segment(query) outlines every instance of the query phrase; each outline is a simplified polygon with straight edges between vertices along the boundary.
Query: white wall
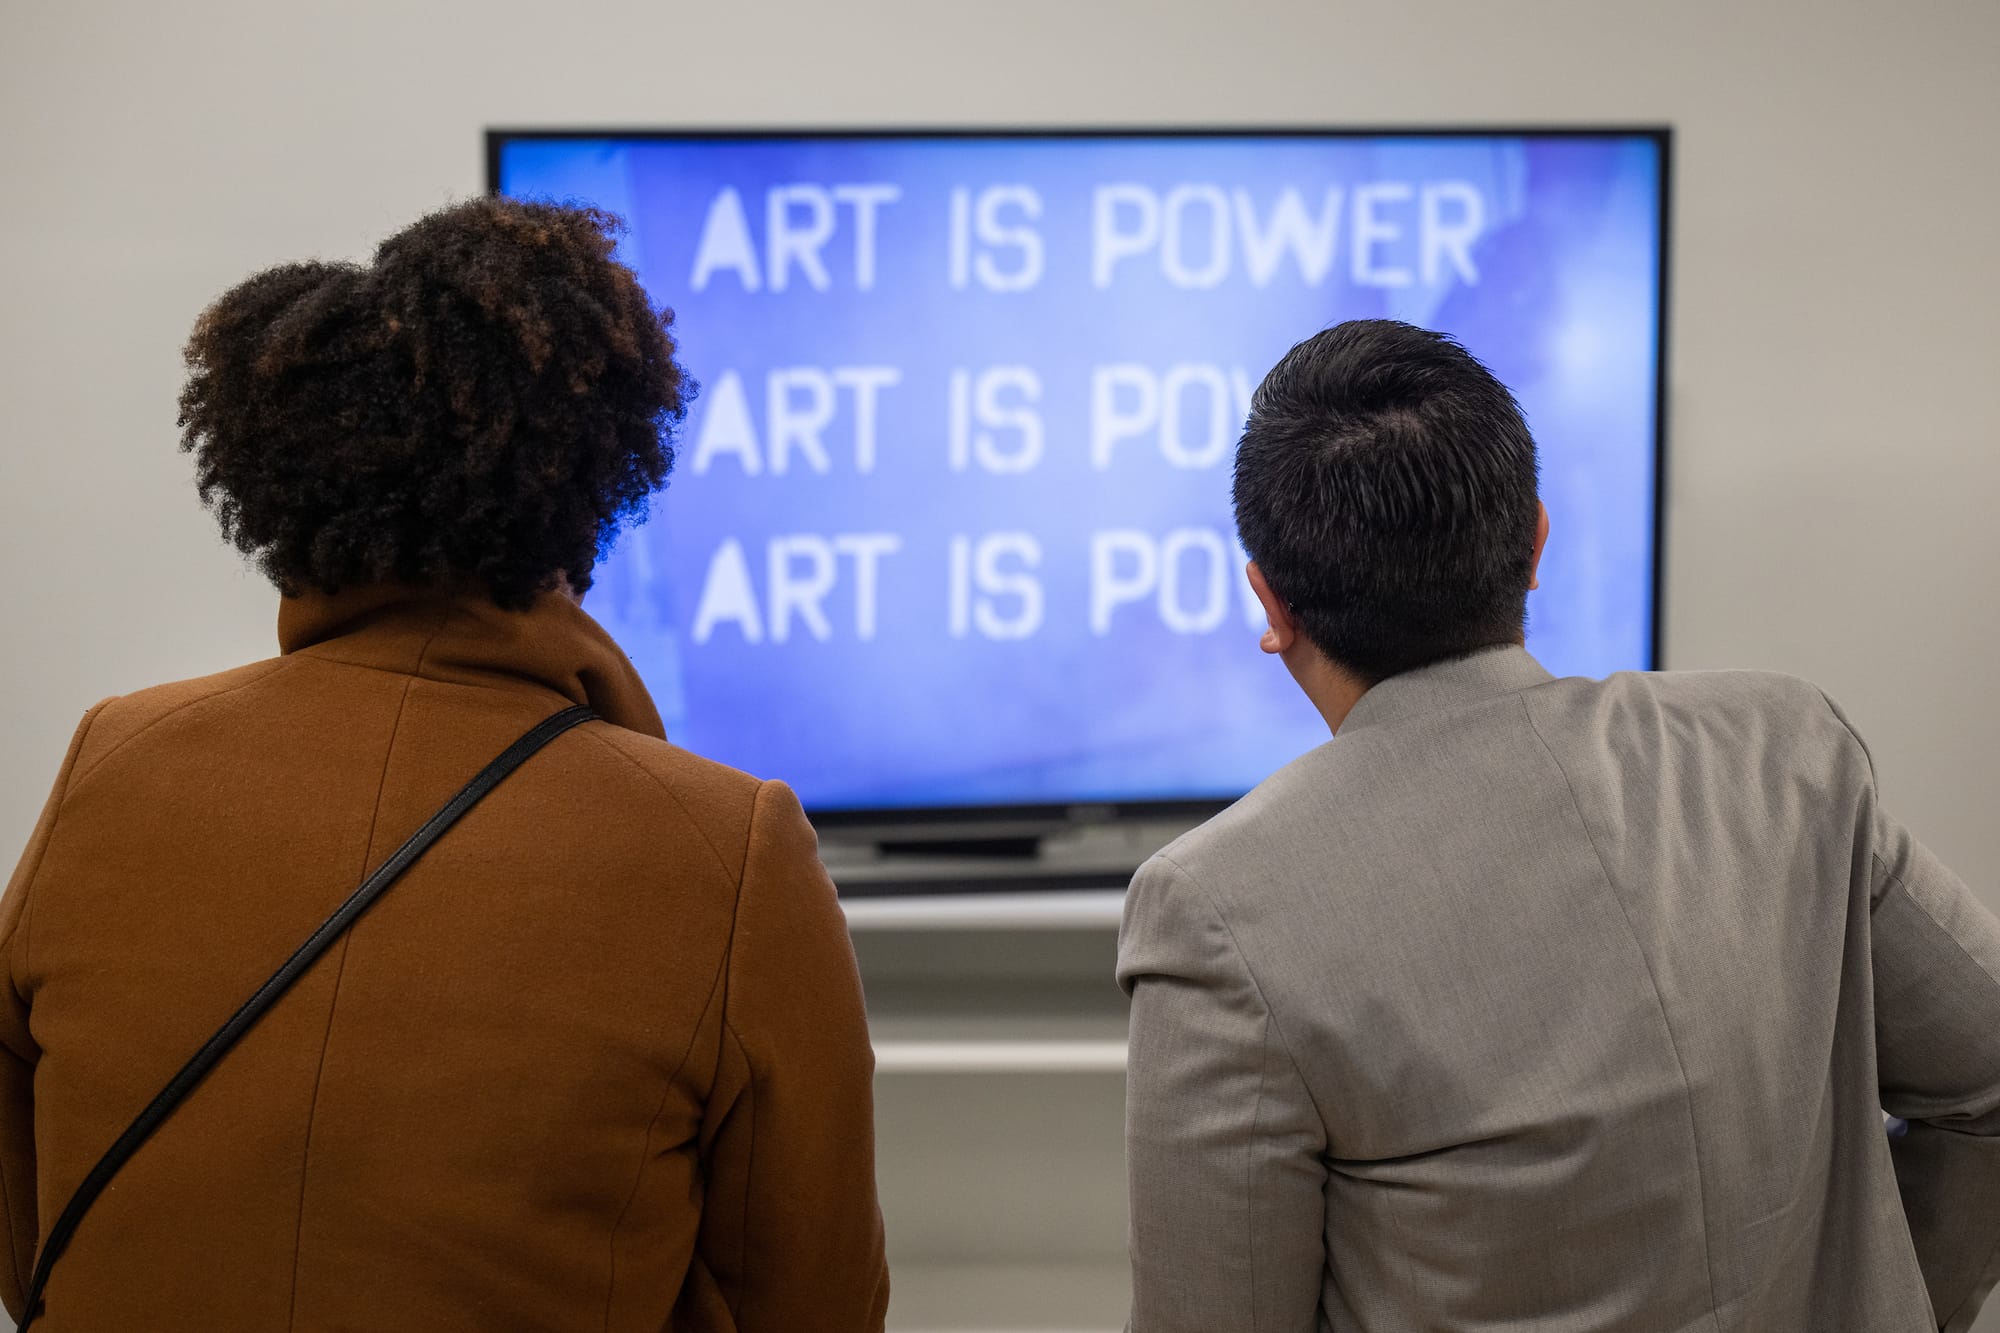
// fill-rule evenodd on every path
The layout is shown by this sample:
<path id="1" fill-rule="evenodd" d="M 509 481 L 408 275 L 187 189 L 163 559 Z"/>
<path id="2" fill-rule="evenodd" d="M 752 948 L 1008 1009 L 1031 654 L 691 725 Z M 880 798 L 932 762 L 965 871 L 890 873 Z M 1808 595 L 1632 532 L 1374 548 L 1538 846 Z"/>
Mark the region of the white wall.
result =
<path id="1" fill-rule="evenodd" d="M 1679 129 L 1674 257 L 1668 655 L 1674 667 L 1755 665 L 1813 676 L 1841 699 L 1871 741 L 1890 804 L 2000 907 L 2000 568 L 1988 509 L 2000 495 L 1994 390 L 1999 363 L 2000 7 L 1991 0 L 1784 0 L 1159 3 L 1027 0 L 977 6 L 948 0 L 790 0 L 785 4 L 364 0 L 336 4 L 7 0 L 0 10 L 0 619 L 0 848 L 24 839 L 77 715 L 99 696 L 268 654 L 275 600 L 216 540 L 174 445 L 180 343 L 204 301 L 255 268 L 306 255 L 361 256 L 383 234 L 440 202 L 481 190 L 481 128 L 505 124 L 1366 124 L 1370 122 L 1669 122 Z"/>
<path id="2" fill-rule="evenodd" d="M 1992 390 L 2000 353 L 2000 175 L 2000 6 L 1986 0 L 1845 4 L 1725 0 L 1164 4 L 1042 0 L 982 6 L 933 0 L 681 5 L 582 0 L 558 8 L 519 0 L 113 3 L 13 0 L 0 9 L 0 568 L 0 737 L 0 845 L 25 836 L 77 715 L 99 696 L 269 653 L 273 599 L 219 543 L 191 494 L 173 426 L 181 341 L 204 301 L 254 268 L 304 255 L 361 256 L 387 230 L 483 185 L 480 130 L 490 124 L 1670 122 L 1680 129 L 1675 247 L 1668 653 L 1673 666 L 1757 665 L 1811 675 L 1840 697 L 1874 745 L 1890 800 L 1923 835 L 2000 903 L 1999 583 L 1988 506 L 2000 491 Z"/>

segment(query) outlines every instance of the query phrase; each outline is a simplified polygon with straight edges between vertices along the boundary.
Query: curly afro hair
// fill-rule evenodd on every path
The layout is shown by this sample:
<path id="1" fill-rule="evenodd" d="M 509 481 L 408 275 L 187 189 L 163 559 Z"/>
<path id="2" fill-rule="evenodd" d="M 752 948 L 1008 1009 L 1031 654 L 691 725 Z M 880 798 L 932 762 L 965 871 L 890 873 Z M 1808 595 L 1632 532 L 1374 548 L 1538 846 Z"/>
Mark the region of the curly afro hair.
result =
<path id="1" fill-rule="evenodd" d="M 379 245 L 372 265 L 301 263 L 266 270 L 227 292 L 200 316 L 184 354 L 190 374 L 180 399 L 181 447 L 195 457 L 199 493 L 231 540 L 288 596 L 388 581 L 485 593 L 502 606 L 518 608 L 564 580 L 579 594 L 615 533 L 665 482 L 675 456 L 670 439 L 695 389 L 675 360 L 671 311 L 655 311 L 632 271 L 612 258 L 618 219 L 591 209 L 483 198 L 435 212 Z"/>

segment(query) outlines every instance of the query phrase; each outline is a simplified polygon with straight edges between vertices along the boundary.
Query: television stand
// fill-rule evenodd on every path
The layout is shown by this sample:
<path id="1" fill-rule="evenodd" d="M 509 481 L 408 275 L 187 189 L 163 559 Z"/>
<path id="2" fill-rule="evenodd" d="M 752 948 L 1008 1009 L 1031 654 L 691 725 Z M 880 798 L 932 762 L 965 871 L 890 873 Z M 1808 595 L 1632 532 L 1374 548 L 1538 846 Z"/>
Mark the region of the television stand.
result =
<path id="1" fill-rule="evenodd" d="M 1019 859 L 1039 857 L 1043 840 L 1036 836 L 1015 836 L 958 839 L 916 838 L 878 841 L 876 845 L 885 859 L 938 857 Z"/>
<path id="2" fill-rule="evenodd" d="M 1022 830 L 965 831 L 962 836 L 938 837 L 925 829 L 850 831 L 836 827 L 822 830 L 822 858 L 843 898 L 1081 890 L 1123 890 L 1142 862 L 1198 822 L 1199 815 L 1055 827 L 1037 834 Z"/>

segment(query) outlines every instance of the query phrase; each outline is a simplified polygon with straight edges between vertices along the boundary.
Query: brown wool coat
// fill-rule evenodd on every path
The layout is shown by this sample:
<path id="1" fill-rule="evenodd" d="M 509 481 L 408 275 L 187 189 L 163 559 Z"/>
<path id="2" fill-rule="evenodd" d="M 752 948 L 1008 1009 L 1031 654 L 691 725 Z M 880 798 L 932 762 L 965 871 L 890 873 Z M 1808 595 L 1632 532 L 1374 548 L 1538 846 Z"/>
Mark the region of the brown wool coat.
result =
<path id="1" fill-rule="evenodd" d="M 15 1315 L 40 1239 L 88 1167 L 175 1070 L 363 877 L 479 768 L 542 716 L 585 702 L 604 717 L 556 740 L 463 820 L 296 986 L 134 1158 L 84 1222 L 50 1283 L 41 1330 L 721 1330 L 842 1333 L 882 1327 L 888 1287 L 872 1160 L 871 1058 L 853 952 L 809 826 L 792 794 L 672 747 L 630 662 L 590 617 L 554 595 L 516 614 L 480 602 L 374 589 L 283 603 L 280 658 L 108 701 L 87 714 L 0 910 L 0 1199 L 7 1229 L 0 1292 Z"/>

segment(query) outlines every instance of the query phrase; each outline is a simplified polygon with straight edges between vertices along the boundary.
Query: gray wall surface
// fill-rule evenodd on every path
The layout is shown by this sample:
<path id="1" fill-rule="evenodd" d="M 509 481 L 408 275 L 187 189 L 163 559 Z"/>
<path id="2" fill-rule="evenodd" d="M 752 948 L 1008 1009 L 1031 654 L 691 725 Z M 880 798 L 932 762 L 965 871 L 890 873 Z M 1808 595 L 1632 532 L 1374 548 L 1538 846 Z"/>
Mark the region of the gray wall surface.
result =
<path id="1" fill-rule="evenodd" d="M 887 0 L 679 5 L 628 0 L 287 3 L 7 0 L 0 17 L 0 627 L 0 846 L 24 841 L 78 715 L 100 697 L 270 654 L 276 597 L 221 544 L 192 493 L 174 422 L 182 340 L 206 301 L 257 267 L 303 257 L 355 258 L 420 212 L 483 189 L 482 129 L 490 125 L 1266 125 L 1670 123 L 1678 130 L 1673 260 L 1666 649 L 1670 667 L 1768 667 L 1814 678 L 1840 700 L 1872 745 L 1889 805 L 2000 908 L 2000 570 L 1991 508 L 2000 494 L 1993 402 L 2000 348 L 1999 6 L 1989 0 L 1846 3 L 1585 0 L 1142 3 L 1138 0 Z M 896 1093 L 890 1119 L 921 1105 L 921 1093 Z"/>
<path id="2" fill-rule="evenodd" d="M 2000 708 L 1994 704 L 2000 597 L 1990 506 L 2000 491 L 1991 391 L 2000 348 L 1995 132 L 2000 129 L 2000 6 L 1985 0 L 1858 4 L 1521 0 L 1517 3 L 1161 3 L 1024 0 L 1001 7 L 927 0 L 693 6 L 585 0 L 555 10 L 517 0 L 277 4 L 198 0 L 172 5 L 14 0 L 0 10 L 1 390 L 7 440 L 0 452 L 0 615 L 9 644 L 0 673 L 0 844 L 25 837 L 78 714 L 100 696 L 269 654 L 274 598 L 221 544 L 191 494 L 174 424 L 180 345 L 203 303 L 257 267 L 306 256 L 355 257 L 421 211 L 483 189 L 480 130 L 495 123 L 676 125 L 1670 123 L 1679 130 L 1674 251 L 1667 653 L 1673 667 L 1760 666 L 1812 676 L 1841 699 L 1873 745 L 1891 803 L 1955 865 L 2000 896 Z"/>

